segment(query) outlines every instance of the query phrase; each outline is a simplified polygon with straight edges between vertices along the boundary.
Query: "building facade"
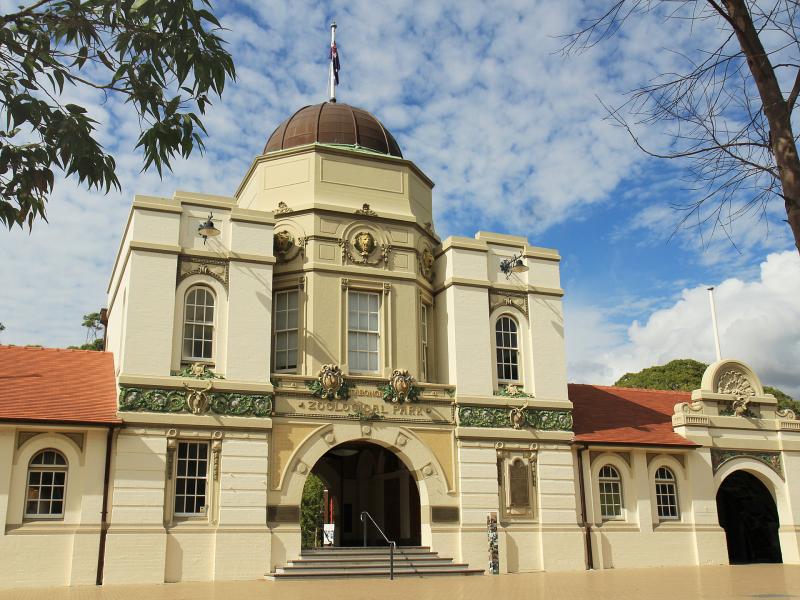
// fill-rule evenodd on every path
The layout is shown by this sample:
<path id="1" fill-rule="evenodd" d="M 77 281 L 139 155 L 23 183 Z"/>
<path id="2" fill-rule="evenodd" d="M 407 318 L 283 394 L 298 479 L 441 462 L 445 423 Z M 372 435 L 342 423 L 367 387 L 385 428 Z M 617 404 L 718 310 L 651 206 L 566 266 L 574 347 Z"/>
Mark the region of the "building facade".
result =
<path id="1" fill-rule="evenodd" d="M 800 423 L 764 392 L 756 374 L 741 362 L 725 361 L 709 366 L 700 389 L 692 394 L 567 385 L 559 254 L 516 236 L 480 232 L 473 238 L 439 238 L 433 223 L 431 180 L 404 156 L 391 134 L 372 114 L 343 104 L 325 103 L 303 108 L 276 129 L 231 198 L 178 191 L 171 198 L 135 197 L 108 286 L 106 354 L 0 347 L 0 371 L 17 374 L 21 355 L 32 373 L 0 391 L 0 548 L 13 567 L 0 577 L 0 585 L 55 585 L 256 579 L 300 556 L 300 503 L 309 474 L 320 476 L 330 494 L 337 546 L 361 544 L 361 511 L 369 513 L 399 544 L 422 545 L 469 565 L 497 572 L 775 561 L 800 564 Z M 52 378 L 64 372 L 80 374 L 66 381 Z M 31 381 L 52 382 L 34 393 Z M 96 379 L 79 375 L 95 368 Z"/>

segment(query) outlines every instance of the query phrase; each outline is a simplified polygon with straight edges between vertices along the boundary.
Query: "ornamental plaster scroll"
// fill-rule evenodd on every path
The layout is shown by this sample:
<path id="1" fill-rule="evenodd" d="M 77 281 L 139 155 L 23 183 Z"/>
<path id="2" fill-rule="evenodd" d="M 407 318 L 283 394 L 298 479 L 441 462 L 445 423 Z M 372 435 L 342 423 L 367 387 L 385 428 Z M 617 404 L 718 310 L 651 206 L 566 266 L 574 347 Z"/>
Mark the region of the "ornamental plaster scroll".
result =
<path id="1" fill-rule="evenodd" d="M 781 452 L 777 451 L 758 451 L 738 450 L 711 448 L 712 470 L 715 475 L 723 465 L 730 461 L 741 458 L 750 458 L 762 463 L 774 471 L 780 478 L 785 480 L 781 456 Z"/>
<path id="2" fill-rule="evenodd" d="M 348 399 L 350 385 L 345 380 L 341 369 L 338 365 L 326 364 L 321 369 L 316 380 L 306 382 L 307 388 L 311 391 L 313 396 L 330 400 L 344 400 Z"/>
<path id="3" fill-rule="evenodd" d="M 529 318 L 529 312 L 528 297 L 526 293 L 507 291 L 498 291 L 492 290 L 489 294 L 489 310 L 490 314 L 498 308 L 505 306 L 514 307 L 524 314 L 525 318 Z"/>
<path id="4" fill-rule="evenodd" d="M 710 422 L 708 416 L 704 414 L 704 403 L 698 399 L 697 401 L 676 403 L 674 406 L 672 420 L 673 426 L 682 426 L 686 425 L 699 426 L 707 426 Z"/>
<path id="5" fill-rule="evenodd" d="M 745 373 L 735 369 L 731 369 L 722 372 L 717 383 L 717 387 L 716 392 L 722 394 L 729 394 L 739 398 L 745 398 L 751 396 L 755 396 L 755 391 L 752 386 L 749 379 Z"/>
<path id="6" fill-rule="evenodd" d="M 273 211 L 275 215 L 289 214 L 293 212 L 293 211 L 285 202 L 281 201 L 277 204 L 277 208 Z"/>
<path id="7" fill-rule="evenodd" d="M 354 214 L 358 215 L 367 216 L 377 216 L 377 212 L 371 209 L 369 203 L 364 203 L 361 209 L 357 209 Z"/>
<path id="8" fill-rule="evenodd" d="M 417 381 L 407 370 L 401 369 L 395 369 L 390 376 L 388 384 L 377 387 L 383 394 L 384 401 L 393 403 L 416 402 L 419 398 L 420 388 L 416 385 Z"/>
<path id="9" fill-rule="evenodd" d="M 212 277 L 221 283 L 226 291 L 228 291 L 229 279 L 229 260 L 205 257 L 197 257 L 185 255 L 180 255 L 178 261 L 177 279 L 176 284 L 193 275 L 203 275 Z"/>
<path id="10" fill-rule="evenodd" d="M 704 414 L 704 404 L 700 401 L 694 401 L 692 402 L 685 402 L 679 403 L 675 405 L 673 410 L 675 414 Z"/>
<path id="11" fill-rule="evenodd" d="M 508 384 L 500 389 L 493 392 L 493 395 L 497 396 L 515 398 L 534 398 L 534 395 L 525 392 L 522 386 L 514 384 Z"/>

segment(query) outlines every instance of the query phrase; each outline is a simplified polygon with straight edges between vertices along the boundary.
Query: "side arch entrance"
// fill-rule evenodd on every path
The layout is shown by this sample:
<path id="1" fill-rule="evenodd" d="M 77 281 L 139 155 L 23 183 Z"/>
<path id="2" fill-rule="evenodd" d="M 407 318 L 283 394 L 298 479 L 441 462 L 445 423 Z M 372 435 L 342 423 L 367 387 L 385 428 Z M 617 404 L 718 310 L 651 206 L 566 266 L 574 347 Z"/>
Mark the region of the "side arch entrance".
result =
<path id="1" fill-rule="evenodd" d="M 399 457 L 389 449 L 374 443 L 363 441 L 352 441 L 331 448 L 317 462 L 310 472 L 321 479 L 327 491 L 323 509 L 327 522 L 334 522 L 334 543 L 338 546 L 361 546 L 363 542 L 363 531 L 360 516 L 362 511 L 367 511 L 390 539 L 404 546 L 421 545 L 420 495 L 414 476 Z M 367 529 L 367 545 L 385 545 L 384 540 L 371 524 Z"/>
<path id="2" fill-rule="evenodd" d="M 779 522 L 777 507 L 770 491 L 757 477 L 745 471 L 740 470 L 734 472 L 724 479 L 718 490 L 716 497 L 717 508 L 720 526 L 725 530 L 730 564 L 769 563 L 782 563 L 780 543 L 778 534 Z"/>

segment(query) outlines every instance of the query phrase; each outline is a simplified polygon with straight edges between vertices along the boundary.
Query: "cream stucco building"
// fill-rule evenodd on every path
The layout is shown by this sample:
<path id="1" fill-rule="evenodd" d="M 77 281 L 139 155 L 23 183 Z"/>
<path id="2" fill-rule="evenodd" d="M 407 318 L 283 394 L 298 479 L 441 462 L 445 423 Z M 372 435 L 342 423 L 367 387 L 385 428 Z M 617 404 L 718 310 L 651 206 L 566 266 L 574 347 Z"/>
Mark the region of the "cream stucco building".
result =
<path id="1" fill-rule="evenodd" d="M 764 393 L 756 373 L 735 360 L 709 366 L 700 389 L 690 394 L 567 384 L 559 252 L 534 246 L 521 237 L 479 231 L 474 238 L 438 238 L 433 221 L 431 180 L 402 153 L 392 135 L 370 113 L 342 104 L 325 103 L 303 108 L 276 129 L 231 198 L 191 192 L 134 199 L 108 286 L 106 353 L 1 347 L 0 374 L 12 378 L 0 391 L 0 551 L 4 557 L 1 586 L 256 579 L 277 571 L 301 557 L 300 503 L 304 484 L 312 472 L 327 486 L 335 547 L 363 544 L 361 514 L 366 510 L 389 538 L 406 547 L 424 546 L 453 562 L 451 571 L 505 572 L 770 561 L 800 563 L 800 422 Z M 371 523 L 366 536 L 370 547 L 385 543 Z"/>

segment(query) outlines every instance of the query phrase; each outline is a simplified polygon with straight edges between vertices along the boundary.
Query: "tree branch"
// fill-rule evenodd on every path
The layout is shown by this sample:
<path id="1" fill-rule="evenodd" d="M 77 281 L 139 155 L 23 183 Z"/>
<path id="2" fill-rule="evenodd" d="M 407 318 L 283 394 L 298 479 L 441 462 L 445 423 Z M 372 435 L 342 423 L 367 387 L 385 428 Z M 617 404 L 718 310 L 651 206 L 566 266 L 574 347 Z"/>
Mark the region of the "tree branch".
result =
<path id="1" fill-rule="evenodd" d="M 795 81 L 793 87 L 787 100 L 787 109 L 791 115 L 791 113 L 797 99 L 800 94 L 800 68 L 798 70 Z"/>
<path id="2" fill-rule="evenodd" d="M 734 31 L 739 31 L 735 23 L 731 18 L 718 3 L 714 0 L 706 0 L 709 5 L 717 12 L 730 24 Z"/>
<path id="3" fill-rule="evenodd" d="M 16 20 L 22 17 L 27 16 L 38 8 L 50 2 L 52 0 L 39 0 L 32 5 L 18 12 L 0 16 L 0 20 L 3 24 L 11 22 Z"/>

